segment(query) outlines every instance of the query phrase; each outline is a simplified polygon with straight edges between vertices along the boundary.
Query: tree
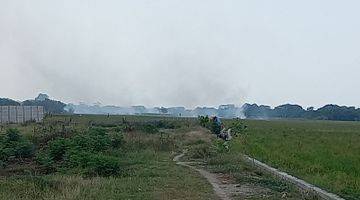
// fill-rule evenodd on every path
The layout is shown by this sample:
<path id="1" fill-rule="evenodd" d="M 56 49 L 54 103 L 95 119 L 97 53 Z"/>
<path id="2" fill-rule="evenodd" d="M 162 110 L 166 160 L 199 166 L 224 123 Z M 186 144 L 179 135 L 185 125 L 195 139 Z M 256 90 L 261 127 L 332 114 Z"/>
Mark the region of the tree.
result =
<path id="1" fill-rule="evenodd" d="M 45 112 L 49 113 L 53 113 L 58 114 L 67 112 L 64 109 L 66 105 L 66 104 L 62 103 L 64 102 L 58 101 L 47 99 L 43 100 L 45 101 L 40 101 L 28 100 L 23 102 L 22 105 L 27 106 L 43 106 L 45 110 Z"/>
<path id="2" fill-rule="evenodd" d="M 38 97 L 35 98 L 35 101 L 46 101 L 44 100 L 49 99 L 49 96 L 46 94 L 40 93 L 38 96 Z"/>
<path id="3" fill-rule="evenodd" d="M 257 104 L 245 104 L 242 108 L 244 112 L 245 117 L 248 118 L 268 118 L 272 117 L 272 111 L 273 111 L 270 106 L 266 106 L 262 105 L 258 106 Z"/>
<path id="4" fill-rule="evenodd" d="M 5 98 L 0 98 L 0 106 L 19 106 L 20 104 L 20 103 L 11 99 Z"/>
<path id="5" fill-rule="evenodd" d="M 274 108 L 274 115 L 275 117 L 284 118 L 302 118 L 304 115 L 306 111 L 300 106 L 299 105 L 285 104 L 286 105 L 281 105 Z"/>

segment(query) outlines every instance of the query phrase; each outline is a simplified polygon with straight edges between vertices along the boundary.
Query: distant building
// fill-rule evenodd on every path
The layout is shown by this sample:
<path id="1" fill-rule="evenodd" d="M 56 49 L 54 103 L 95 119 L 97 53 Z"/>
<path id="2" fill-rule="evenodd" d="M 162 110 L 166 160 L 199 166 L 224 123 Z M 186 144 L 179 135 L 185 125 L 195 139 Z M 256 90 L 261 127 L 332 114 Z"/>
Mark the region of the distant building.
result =
<path id="1" fill-rule="evenodd" d="M 1 124 L 8 123 L 22 123 L 26 122 L 31 121 L 41 122 L 43 120 L 44 116 L 44 107 L 42 106 L 0 106 L 0 122 Z"/>

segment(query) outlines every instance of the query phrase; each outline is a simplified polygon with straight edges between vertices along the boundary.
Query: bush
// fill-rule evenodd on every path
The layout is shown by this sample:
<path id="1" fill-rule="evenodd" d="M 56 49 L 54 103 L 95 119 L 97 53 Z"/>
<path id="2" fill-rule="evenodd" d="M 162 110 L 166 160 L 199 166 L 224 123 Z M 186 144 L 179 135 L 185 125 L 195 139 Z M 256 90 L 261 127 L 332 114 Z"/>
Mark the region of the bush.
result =
<path id="1" fill-rule="evenodd" d="M 199 123 L 202 127 L 209 128 L 209 127 L 211 123 L 211 121 L 209 117 L 207 116 L 198 116 L 198 119 Z"/>
<path id="2" fill-rule="evenodd" d="M 99 154 L 98 155 L 94 155 L 90 156 L 90 160 L 87 164 L 88 166 L 87 175 L 94 176 L 106 176 L 104 177 L 111 176 L 115 176 L 119 174 L 120 172 L 120 164 L 117 158 L 112 156 L 108 156 Z"/>
<path id="3" fill-rule="evenodd" d="M 22 140 L 18 142 L 14 145 L 15 152 L 15 156 L 18 158 L 28 158 L 32 157 L 35 151 L 35 147 L 30 141 L 26 140 Z"/>
<path id="4" fill-rule="evenodd" d="M 34 147 L 33 143 L 32 143 L 27 139 L 22 137 L 21 133 L 16 129 L 8 129 L 6 132 L 6 136 L 0 139 L 0 157 L 1 165 L 4 166 L 6 165 L 6 161 L 8 161 L 8 159 L 12 157 L 17 158 L 28 158 L 33 156 L 35 148 Z"/>
<path id="5" fill-rule="evenodd" d="M 65 162 L 66 162 L 64 166 L 67 168 L 87 168 L 90 161 L 91 156 L 93 153 L 88 152 L 74 149 L 70 149 L 66 154 L 66 158 Z"/>
<path id="6" fill-rule="evenodd" d="M 97 152 L 106 150 L 107 149 L 111 146 L 111 139 L 107 133 L 105 132 L 108 130 L 104 129 L 92 128 L 94 129 L 90 129 L 90 130 L 87 136 L 89 137 L 86 139 L 92 142 L 93 150 Z"/>
<path id="7" fill-rule="evenodd" d="M 49 173 L 54 171 L 56 170 L 54 164 L 53 158 L 48 154 L 44 152 L 40 152 L 36 155 L 36 159 L 37 163 L 41 165 L 45 173 Z"/>
<path id="8" fill-rule="evenodd" d="M 152 124 L 145 124 L 141 126 L 141 130 L 145 132 L 145 133 L 154 134 L 159 132 L 158 128 L 154 125 Z"/>
<path id="9" fill-rule="evenodd" d="M 209 129 L 212 133 L 217 135 L 220 134 L 221 130 L 221 125 L 220 125 L 216 122 L 211 119 L 207 116 L 199 116 L 198 119 L 200 125 L 205 128 Z"/>
<path id="10" fill-rule="evenodd" d="M 111 138 L 106 134 L 105 130 L 96 128 L 97 129 L 91 129 L 87 132 L 83 134 L 77 134 L 72 138 L 70 140 L 71 145 L 70 143 L 71 148 L 90 152 L 98 152 L 103 151 L 107 149 L 111 146 Z"/>
<path id="11" fill-rule="evenodd" d="M 114 176 L 118 174 L 120 170 L 120 165 L 116 157 L 105 155 L 111 152 L 112 148 L 119 148 L 123 145 L 125 141 L 121 132 L 114 132 L 110 134 L 106 132 L 106 129 L 100 128 L 93 128 L 84 133 L 78 133 L 69 138 L 57 138 L 47 144 L 49 145 L 40 151 L 36 158 L 37 162 L 43 167 L 45 171 L 50 172 L 60 169 L 60 171 L 68 171 L 74 170 L 83 174 L 92 176 L 96 175 L 103 176 Z"/>
<path id="12" fill-rule="evenodd" d="M 126 130 L 126 129 L 125 125 L 120 125 L 122 126 L 116 126 L 114 129 L 114 131 L 118 132 L 122 132 Z"/>
<path id="13" fill-rule="evenodd" d="M 21 137 L 20 132 L 18 129 L 8 129 L 6 132 L 6 140 L 9 141 L 19 141 Z"/>
<path id="14" fill-rule="evenodd" d="M 64 155 L 65 155 L 67 147 L 69 146 L 69 141 L 63 138 L 57 138 L 57 139 L 50 142 L 49 145 L 49 155 L 52 159 L 53 160 L 57 161 L 62 160 Z"/>
<path id="15" fill-rule="evenodd" d="M 120 132 L 118 132 L 110 134 L 111 140 L 111 146 L 114 148 L 118 148 L 122 147 L 125 143 L 124 135 Z"/>

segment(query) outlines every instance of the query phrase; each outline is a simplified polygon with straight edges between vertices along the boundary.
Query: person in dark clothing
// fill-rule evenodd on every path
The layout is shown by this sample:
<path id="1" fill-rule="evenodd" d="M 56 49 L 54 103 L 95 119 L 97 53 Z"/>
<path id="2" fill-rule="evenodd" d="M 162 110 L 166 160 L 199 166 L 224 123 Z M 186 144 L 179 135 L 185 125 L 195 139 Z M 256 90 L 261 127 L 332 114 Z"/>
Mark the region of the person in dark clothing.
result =
<path id="1" fill-rule="evenodd" d="M 212 133 L 217 135 L 218 136 L 219 136 L 221 132 L 222 124 L 219 118 L 215 116 L 212 119 L 211 129 Z"/>

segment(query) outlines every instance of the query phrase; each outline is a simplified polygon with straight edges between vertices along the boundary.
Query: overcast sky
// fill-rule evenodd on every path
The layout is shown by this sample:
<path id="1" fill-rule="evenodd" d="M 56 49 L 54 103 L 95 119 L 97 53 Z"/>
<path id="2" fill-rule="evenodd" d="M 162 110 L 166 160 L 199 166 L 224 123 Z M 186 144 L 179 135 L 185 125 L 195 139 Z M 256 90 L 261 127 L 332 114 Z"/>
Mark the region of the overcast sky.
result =
<path id="1" fill-rule="evenodd" d="M 129 0 L 63 0 L 59 1 L 39 0 L 0 0 L 0 96 L 22 100 L 36 96 L 40 92 L 46 92 L 53 98 L 70 103 L 84 102 L 91 103 L 99 101 L 104 104 L 121 105 L 171 106 L 183 105 L 191 108 L 200 105 L 212 106 L 227 103 L 241 104 L 247 102 L 272 105 L 287 103 L 297 103 L 305 107 L 312 105 L 317 107 L 329 103 L 360 106 L 360 0 L 304 0 L 300 1 L 278 0 Z"/>

